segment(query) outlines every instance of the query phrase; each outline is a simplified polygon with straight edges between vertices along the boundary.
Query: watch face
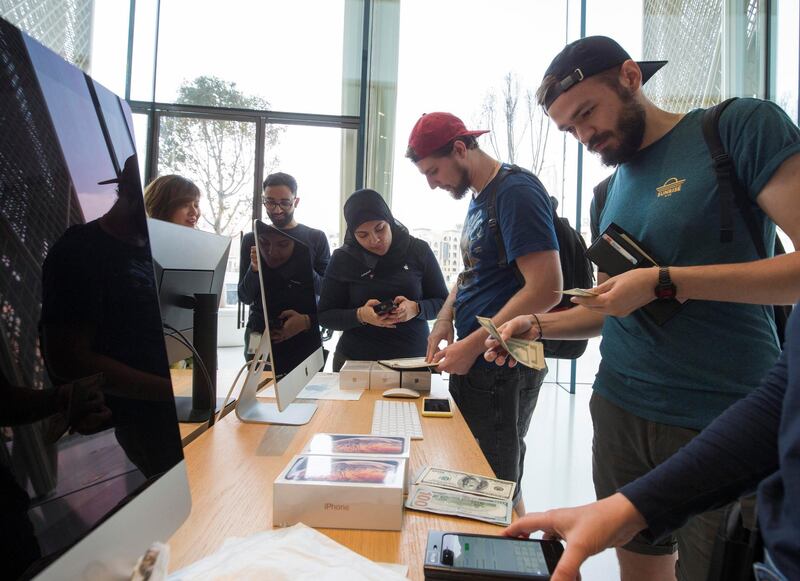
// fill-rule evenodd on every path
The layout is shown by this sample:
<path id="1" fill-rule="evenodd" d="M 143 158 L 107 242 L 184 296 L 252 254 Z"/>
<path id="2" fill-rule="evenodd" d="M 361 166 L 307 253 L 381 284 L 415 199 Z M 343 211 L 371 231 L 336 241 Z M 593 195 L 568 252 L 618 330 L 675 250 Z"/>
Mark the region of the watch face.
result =
<path id="1" fill-rule="evenodd" d="M 676 293 L 676 289 L 675 285 L 671 284 L 663 285 L 659 284 L 656 288 L 655 292 L 657 299 L 670 299 L 675 297 Z"/>

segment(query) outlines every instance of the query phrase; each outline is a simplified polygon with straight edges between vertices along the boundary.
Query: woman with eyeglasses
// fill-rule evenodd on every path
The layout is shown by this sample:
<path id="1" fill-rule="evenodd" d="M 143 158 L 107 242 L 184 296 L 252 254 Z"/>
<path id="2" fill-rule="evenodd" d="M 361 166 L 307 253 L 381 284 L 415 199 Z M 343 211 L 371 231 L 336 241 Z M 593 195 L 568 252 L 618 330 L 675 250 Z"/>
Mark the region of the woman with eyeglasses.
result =
<path id="1" fill-rule="evenodd" d="M 323 280 L 319 305 L 319 320 L 323 327 L 343 331 L 334 352 L 333 369 L 338 372 L 346 360 L 374 360 L 425 356 L 429 331 L 427 320 L 435 318 L 448 294 L 440 267 L 428 244 L 410 235 L 406 227 L 395 219 L 383 198 L 374 190 L 365 189 L 354 192 L 344 205 L 344 213 L 347 229 L 343 246 L 334 252 Z"/>
<path id="2" fill-rule="evenodd" d="M 172 174 L 158 177 L 147 185 L 144 191 L 145 209 L 149 217 L 192 228 L 196 227 L 201 214 L 199 204 L 201 194 L 199 188 L 190 180 L 181 176 Z"/>

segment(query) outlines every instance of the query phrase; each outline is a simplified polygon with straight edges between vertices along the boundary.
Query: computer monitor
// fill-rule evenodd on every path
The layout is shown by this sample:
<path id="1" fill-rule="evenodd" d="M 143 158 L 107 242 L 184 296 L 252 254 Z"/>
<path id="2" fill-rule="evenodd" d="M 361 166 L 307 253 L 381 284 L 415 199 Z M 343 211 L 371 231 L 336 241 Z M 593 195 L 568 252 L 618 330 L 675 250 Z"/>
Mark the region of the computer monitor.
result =
<path id="1" fill-rule="evenodd" d="M 4 119 L 0 140 L 0 396 L 0 496 L 1 500 L 0 557 L 3 578 L 77 579 L 127 576 L 138 557 L 156 540 L 167 540 L 188 515 L 191 505 L 160 320 L 129 107 L 124 101 L 0 18 L 0 118 Z"/>
<path id="2" fill-rule="evenodd" d="M 238 401 L 236 409 L 237 416 L 244 422 L 301 425 L 308 422 L 316 410 L 316 403 L 293 403 L 297 395 L 322 367 L 324 363 L 321 337 L 317 313 L 317 290 L 309 247 L 290 235 L 259 220 L 254 220 L 254 230 L 259 268 L 258 270 L 265 327 Z M 257 401 L 256 393 L 265 372 L 270 370 L 270 361 L 277 404 Z"/>
<path id="3" fill-rule="evenodd" d="M 202 360 L 211 381 L 211 386 L 196 361 L 192 373 L 192 397 L 176 396 L 178 421 L 199 422 L 208 420 L 211 413 L 223 404 L 223 398 L 216 398 L 217 348 L 217 327 L 218 307 L 223 286 L 231 240 L 227 237 L 155 219 L 147 219 L 168 358 L 171 364 L 193 355 L 183 340 L 192 344 Z"/>

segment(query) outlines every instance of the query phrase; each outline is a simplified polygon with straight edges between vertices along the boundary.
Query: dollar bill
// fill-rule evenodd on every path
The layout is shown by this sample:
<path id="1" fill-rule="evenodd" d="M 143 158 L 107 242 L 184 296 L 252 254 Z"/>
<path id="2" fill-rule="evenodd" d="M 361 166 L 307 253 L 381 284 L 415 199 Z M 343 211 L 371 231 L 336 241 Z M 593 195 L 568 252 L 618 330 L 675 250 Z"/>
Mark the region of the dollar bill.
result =
<path id="1" fill-rule="evenodd" d="M 510 355 L 519 362 L 524 365 L 531 368 L 540 370 L 545 368 L 545 362 L 543 344 L 537 341 L 528 341 L 512 338 L 507 341 L 508 351 Z"/>
<path id="2" fill-rule="evenodd" d="M 553 291 L 559 293 L 566 295 L 582 297 L 594 297 L 599 295 L 597 293 L 588 289 L 576 288 L 560 291 Z"/>
<path id="3" fill-rule="evenodd" d="M 512 506 L 511 500 L 503 500 L 466 494 L 452 490 L 447 490 L 421 485 L 413 485 L 410 490 L 405 506 L 410 509 L 474 519 L 499 525 L 507 525 L 511 524 Z"/>
<path id="4" fill-rule="evenodd" d="M 492 320 L 488 318 L 478 316 L 477 319 L 479 323 L 509 354 L 520 363 L 528 367 L 540 370 L 545 368 L 545 362 L 542 342 L 512 338 L 507 341 L 503 340 Z"/>
<path id="5" fill-rule="evenodd" d="M 432 486 L 454 490 L 470 494 L 505 500 L 512 500 L 516 484 L 512 481 L 507 481 L 474 474 L 428 466 L 420 474 L 415 484 Z"/>

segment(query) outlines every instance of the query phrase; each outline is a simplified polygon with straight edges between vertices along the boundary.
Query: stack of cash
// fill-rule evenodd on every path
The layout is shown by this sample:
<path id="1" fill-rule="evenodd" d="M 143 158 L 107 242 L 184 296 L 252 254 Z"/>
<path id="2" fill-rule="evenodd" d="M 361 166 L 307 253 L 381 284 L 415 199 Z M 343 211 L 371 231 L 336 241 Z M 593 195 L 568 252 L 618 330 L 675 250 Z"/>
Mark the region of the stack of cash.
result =
<path id="1" fill-rule="evenodd" d="M 544 351 L 542 343 L 538 341 L 526 340 L 511 338 L 506 341 L 503 340 L 493 322 L 490 318 L 482 317 L 478 316 L 477 319 L 479 323 L 510 355 L 520 363 L 530 368 L 540 370 L 545 368 L 545 364 Z"/>
<path id="2" fill-rule="evenodd" d="M 423 469 L 409 493 L 405 506 L 410 509 L 474 519 L 498 525 L 507 525 L 511 524 L 512 504 L 516 483 L 453 470 L 444 469 L 428 466 Z"/>

